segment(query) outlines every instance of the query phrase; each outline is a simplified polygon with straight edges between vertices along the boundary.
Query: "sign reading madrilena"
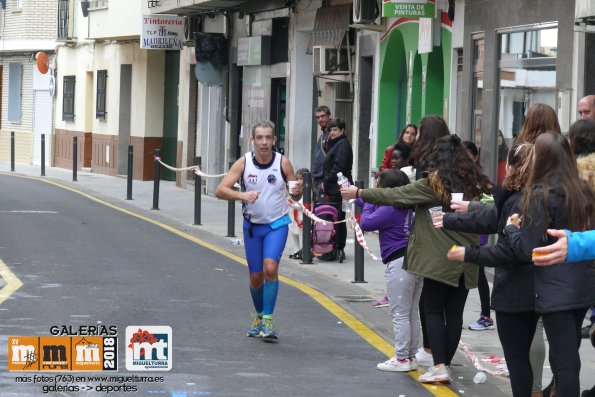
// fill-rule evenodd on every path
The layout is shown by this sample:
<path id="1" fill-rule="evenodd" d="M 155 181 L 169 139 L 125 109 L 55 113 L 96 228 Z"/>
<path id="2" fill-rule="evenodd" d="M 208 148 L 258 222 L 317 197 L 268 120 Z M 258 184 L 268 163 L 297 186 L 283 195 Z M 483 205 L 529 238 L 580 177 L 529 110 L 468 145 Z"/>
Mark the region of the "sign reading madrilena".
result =
<path id="1" fill-rule="evenodd" d="M 140 47 L 144 49 L 177 50 L 181 50 L 183 46 L 184 36 L 184 17 L 173 15 L 160 15 L 142 15 L 142 21 L 141 38 Z"/>

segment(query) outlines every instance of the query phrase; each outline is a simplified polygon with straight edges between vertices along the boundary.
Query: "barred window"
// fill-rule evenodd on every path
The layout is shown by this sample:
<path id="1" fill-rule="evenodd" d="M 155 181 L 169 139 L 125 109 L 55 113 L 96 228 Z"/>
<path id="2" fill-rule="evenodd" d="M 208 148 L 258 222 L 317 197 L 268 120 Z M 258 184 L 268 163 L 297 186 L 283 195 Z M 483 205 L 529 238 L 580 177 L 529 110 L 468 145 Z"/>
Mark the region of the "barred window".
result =
<path id="1" fill-rule="evenodd" d="M 97 82 L 96 105 L 96 119 L 105 119 L 107 114 L 106 107 L 106 102 L 107 70 L 97 70 Z"/>
<path id="2" fill-rule="evenodd" d="M 63 105 L 62 120 L 74 120 L 74 106 L 75 88 L 76 76 L 64 76 L 63 81 Z"/>

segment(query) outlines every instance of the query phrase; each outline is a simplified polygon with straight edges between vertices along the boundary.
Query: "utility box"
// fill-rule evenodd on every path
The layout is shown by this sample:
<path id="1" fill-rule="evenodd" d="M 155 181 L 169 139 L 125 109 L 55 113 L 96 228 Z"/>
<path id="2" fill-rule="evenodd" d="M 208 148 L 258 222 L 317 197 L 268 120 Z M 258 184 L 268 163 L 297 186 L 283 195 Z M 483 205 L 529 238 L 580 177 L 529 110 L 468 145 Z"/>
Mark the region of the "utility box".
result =
<path id="1" fill-rule="evenodd" d="M 254 36 L 250 37 L 238 38 L 237 57 L 237 66 L 247 66 L 270 65 L 271 57 L 271 36 Z"/>

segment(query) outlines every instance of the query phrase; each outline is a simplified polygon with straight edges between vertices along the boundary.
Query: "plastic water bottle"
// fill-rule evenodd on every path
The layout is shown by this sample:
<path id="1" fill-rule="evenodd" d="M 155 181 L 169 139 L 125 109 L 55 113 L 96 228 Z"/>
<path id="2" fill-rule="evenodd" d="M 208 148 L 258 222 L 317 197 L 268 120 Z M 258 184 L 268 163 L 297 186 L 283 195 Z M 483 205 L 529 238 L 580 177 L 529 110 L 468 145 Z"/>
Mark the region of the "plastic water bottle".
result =
<path id="1" fill-rule="evenodd" d="M 337 175 L 337 182 L 340 188 L 348 188 L 350 185 L 348 178 L 344 176 L 342 172 L 338 172 Z M 342 211 L 345 212 L 350 212 L 351 208 L 349 200 L 342 199 Z"/>
<path id="2" fill-rule="evenodd" d="M 481 371 L 480 371 L 476 373 L 473 379 L 474 383 L 476 384 L 480 384 L 486 382 L 486 376 L 485 372 Z"/>

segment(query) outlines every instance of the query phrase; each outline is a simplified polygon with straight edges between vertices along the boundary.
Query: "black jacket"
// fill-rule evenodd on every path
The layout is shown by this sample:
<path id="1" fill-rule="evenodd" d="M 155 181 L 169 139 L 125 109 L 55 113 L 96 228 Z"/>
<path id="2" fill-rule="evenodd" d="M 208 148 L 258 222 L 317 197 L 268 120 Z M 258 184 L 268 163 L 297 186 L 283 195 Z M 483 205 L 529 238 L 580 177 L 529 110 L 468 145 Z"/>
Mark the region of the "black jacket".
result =
<path id="1" fill-rule="evenodd" d="M 592 260 L 570 263 L 562 263 L 549 266 L 535 266 L 535 311 L 539 313 L 546 313 L 591 307 L 595 302 L 595 274 Z M 505 237 L 517 257 L 525 261 L 531 261 L 533 248 L 554 243 L 556 239 L 544 234 L 545 226 L 549 229 L 567 229 L 568 225 L 564 220 L 565 194 L 561 188 L 554 188 L 549 191 L 547 207 L 549 217 L 544 213 L 541 198 L 536 198 L 530 205 L 527 216 L 523 217 L 520 230 L 513 225 L 507 226 L 505 230 Z M 533 187 L 533 192 L 540 193 L 541 186 Z"/>
<path id="2" fill-rule="evenodd" d="M 346 136 L 342 135 L 333 140 L 329 139 L 327 142 L 327 151 L 323 166 L 324 176 L 324 193 L 329 196 L 334 197 L 340 196 L 340 189 L 337 183 L 337 173 L 342 172 L 344 176 L 348 178 L 349 182 L 353 184 L 352 175 L 352 169 L 353 157 L 352 148 Z"/>
<path id="3" fill-rule="evenodd" d="M 531 261 L 523 261 L 516 257 L 512 248 L 504 239 L 503 230 L 510 215 L 520 212 L 519 204 L 521 193 L 502 189 L 498 187 L 494 191 L 495 205 L 488 205 L 477 211 L 466 213 L 445 213 L 443 220 L 443 227 L 447 229 L 475 233 L 498 233 L 499 237 L 498 242 L 495 246 L 477 246 L 465 247 L 465 262 L 471 262 L 488 267 L 495 267 L 495 272 L 491 300 L 491 306 L 494 310 L 509 313 L 534 311 L 534 276 L 533 265 Z"/>

